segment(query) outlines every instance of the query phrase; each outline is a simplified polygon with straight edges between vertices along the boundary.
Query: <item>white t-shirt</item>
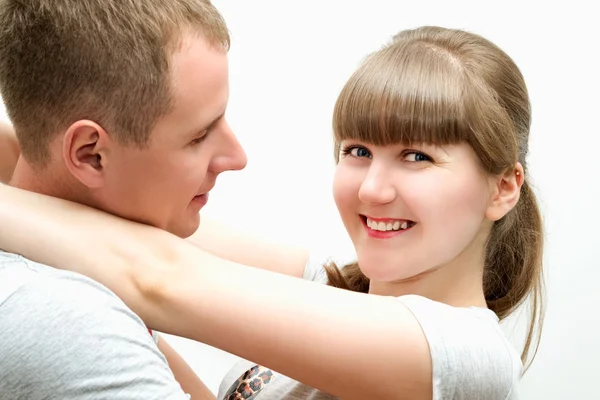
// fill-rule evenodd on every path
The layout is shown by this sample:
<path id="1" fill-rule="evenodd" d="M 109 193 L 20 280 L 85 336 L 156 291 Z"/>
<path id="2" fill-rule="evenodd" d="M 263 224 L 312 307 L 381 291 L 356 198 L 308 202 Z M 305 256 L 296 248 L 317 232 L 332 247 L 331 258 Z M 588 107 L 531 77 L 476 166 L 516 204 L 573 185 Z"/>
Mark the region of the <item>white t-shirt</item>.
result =
<path id="1" fill-rule="evenodd" d="M 76 400 L 188 400 L 169 367 L 167 360 L 157 347 L 158 336 L 152 331 L 152 337 L 141 319 L 128 308 L 115 294 L 102 285 L 82 275 L 36 263 L 18 255 L 0 251 L 0 399 L 16 399 L 39 400 L 49 399 Z"/>
<path id="2" fill-rule="evenodd" d="M 519 356 L 501 331 L 497 316 L 490 310 L 476 307 L 462 308 L 454 307 L 415 295 L 397 297 L 414 315 L 420 324 L 428 340 L 433 362 L 433 400 L 517 400 L 519 383 L 522 370 L 522 364 Z M 337 398 L 268 369 L 269 376 L 268 383 L 260 385 L 260 389 L 253 399 L 260 400 L 332 400 Z M 222 381 L 217 398 L 219 400 L 237 399 L 235 391 L 247 389 L 247 385 L 241 388 L 238 380 L 256 364 L 243 359 L 231 369 Z M 327 278 L 321 262 L 312 257 L 308 261 L 303 278 L 326 284 Z M 257 383 L 262 378 L 256 375 Z M 264 370 L 256 372 L 264 374 Z"/>

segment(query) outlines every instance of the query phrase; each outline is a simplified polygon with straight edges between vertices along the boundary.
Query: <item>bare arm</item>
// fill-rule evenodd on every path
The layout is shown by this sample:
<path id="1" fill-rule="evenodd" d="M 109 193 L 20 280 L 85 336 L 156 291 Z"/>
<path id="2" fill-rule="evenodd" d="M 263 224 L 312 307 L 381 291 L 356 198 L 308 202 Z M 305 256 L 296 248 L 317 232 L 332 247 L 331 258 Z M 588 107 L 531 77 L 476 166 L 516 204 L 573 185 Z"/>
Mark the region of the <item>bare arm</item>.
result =
<path id="1" fill-rule="evenodd" d="M 242 264 L 298 277 L 302 277 L 309 252 L 305 249 L 265 240 L 222 223 L 204 218 L 201 226 L 193 236 L 187 239 L 193 244 L 217 256 Z M 5 123 L 0 123 L 0 183 L 8 183 L 11 178 L 20 153 L 18 142 L 13 127 Z"/>
<path id="2" fill-rule="evenodd" d="M 205 385 L 182 357 L 169 345 L 165 339 L 161 336 L 158 343 L 158 348 L 165 357 L 173 373 L 175 378 L 182 388 L 184 392 L 190 395 L 192 400 L 215 400 L 215 396 Z"/>
<path id="3" fill-rule="evenodd" d="M 84 207 L 6 187 L 0 187 L 0 220 L 11 229 L 0 230 L 0 246 L 54 266 L 70 269 L 86 274 L 110 287 L 150 326 L 158 330 L 200 341 L 269 367 L 293 378 L 344 399 L 386 398 L 401 399 L 431 399 L 431 361 L 427 342 L 417 321 L 402 303 L 392 298 L 349 292 L 287 276 L 244 266 L 215 257 L 166 232 L 127 221 Z"/>
<path id="4" fill-rule="evenodd" d="M 20 153 L 17 139 L 12 126 L 4 123 L 0 123 L 0 182 L 7 183 L 10 181 Z"/>
<path id="5" fill-rule="evenodd" d="M 203 218 L 201 226 L 195 234 L 188 239 L 191 243 L 204 250 L 219 257 L 241 264 L 297 277 L 302 277 L 308 257 L 308 250 L 263 239 L 213 220 Z"/>

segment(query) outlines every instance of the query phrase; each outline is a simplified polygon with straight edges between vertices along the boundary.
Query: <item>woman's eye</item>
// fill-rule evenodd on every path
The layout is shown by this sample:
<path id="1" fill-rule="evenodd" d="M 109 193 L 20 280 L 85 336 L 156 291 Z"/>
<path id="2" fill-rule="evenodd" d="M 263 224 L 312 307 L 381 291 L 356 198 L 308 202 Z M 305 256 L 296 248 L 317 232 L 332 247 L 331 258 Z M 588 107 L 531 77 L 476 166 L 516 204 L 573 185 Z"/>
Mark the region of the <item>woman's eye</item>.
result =
<path id="1" fill-rule="evenodd" d="M 370 157 L 370 154 L 368 150 L 364 148 L 354 148 L 353 151 L 354 155 L 358 157 Z"/>
<path id="2" fill-rule="evenodd" d="M 371 158 L 371 154 L 368 149 L 358 146 L 354 146 L 348 148 L 343 151 L 347 155 L 351 155 L 355 157 L 363 158 L 364 157 Z"/>
<path id="3" fill-rule="evenodd" d="M 414 151 L 405 154 L 405 160 L 411 162 L 422 162 L 427 161 L 425 162 L 431 161 L 431 158 L 424 154 L 425 153 L 415 152 Z"/>

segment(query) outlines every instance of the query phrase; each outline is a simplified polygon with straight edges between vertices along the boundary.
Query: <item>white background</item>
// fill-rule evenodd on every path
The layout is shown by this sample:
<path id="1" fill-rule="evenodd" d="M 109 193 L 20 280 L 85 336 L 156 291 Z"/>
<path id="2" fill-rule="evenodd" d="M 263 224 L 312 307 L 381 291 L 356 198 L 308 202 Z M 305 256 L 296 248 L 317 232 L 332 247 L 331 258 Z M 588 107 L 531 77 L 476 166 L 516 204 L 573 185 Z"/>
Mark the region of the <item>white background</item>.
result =
<path id="1" fill-rule="evenodd" d="M 331 136 L 331 118 L 334 102 L 343 84 L 365 55 L 379 48 L 397 31 L 422 25 L 438 25 L 469 30 L 491 39 L 516 60 L 528 83 L 533 109 L 530 155 L 530 175 L 542 202 L 547 236 L 545 255 L 548 308 L 542 343 L 535 363 L 523 380 L 523 399 L 598 399 L 600 344 L 598 332 L 600 297 L 600 235 L 596 234 L 600 221 L 596 206 L 600 201 L 598 185 L 600 64 L 597 54 L 600 31 L 593 2 L 573 1 L 556 3 L 516 1 L 490 2 L 477 1 L 313 0 L 213 0 L 227 21 L 233 37 L 230 54 L 231 96 L 228 118 L 249 156 L 248 166 L 243 172 L 223 174 L 204 213 L 259 235 L 302 245 L 334 255 L 352 255 L 352 248 L 340 221 L 331 196 L 331 184 L 334 167 Z M 211 389 L 216 391 L 221 378 L 234 361 L 232 355 L 186 340 L 171 337 L 171 341 Z M 519 318 L 505 328 L 518 345 L 524 318 Z"/>

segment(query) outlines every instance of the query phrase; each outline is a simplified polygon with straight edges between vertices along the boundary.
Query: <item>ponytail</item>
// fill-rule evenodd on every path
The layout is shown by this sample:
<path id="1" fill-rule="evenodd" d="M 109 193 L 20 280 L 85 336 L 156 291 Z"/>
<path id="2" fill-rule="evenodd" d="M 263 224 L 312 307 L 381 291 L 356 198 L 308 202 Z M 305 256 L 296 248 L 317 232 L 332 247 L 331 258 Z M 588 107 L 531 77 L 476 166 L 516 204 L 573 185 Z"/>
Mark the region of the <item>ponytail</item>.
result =
<path id="1" fill-rule="evenodd" d="M 526 368 L 530 365 L 539 345 L 539 335 L 536 341 L 533 356 L 528 360 L 530 351 L 537 332 L 541 331 L 543 320 L 543 284 L 542 261 L 543 242 L 542 219 L 535 195 L 529 184 L 525 181 L 521 189 L 520 199 L 514 209 L 503 218 L 494 224 L 487 245 L 483 285 L 487 304 L 490 309 L 496 313 L 500 320 L 504 319 L 526 300 L 527 296 L 531 294 L 531 313 L 526 340 L 521 358 Z"/>

